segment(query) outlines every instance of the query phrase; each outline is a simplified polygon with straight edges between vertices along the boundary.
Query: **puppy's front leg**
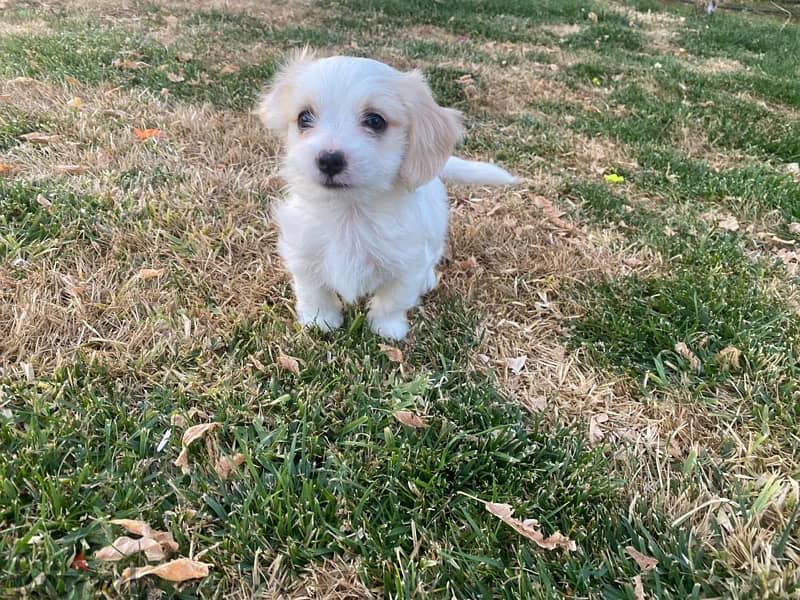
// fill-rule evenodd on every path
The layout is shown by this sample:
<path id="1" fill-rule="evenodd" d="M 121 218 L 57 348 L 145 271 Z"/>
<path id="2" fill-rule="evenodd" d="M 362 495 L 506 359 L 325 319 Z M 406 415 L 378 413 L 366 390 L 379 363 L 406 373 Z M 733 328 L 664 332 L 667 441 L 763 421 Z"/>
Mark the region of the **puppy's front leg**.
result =
<path id="1" fill-rule="evenodd" d="M 321 330 L 326 332 L 341 326 L 343 319 L 341 302 L 335 293 L 331 290 L 309 278 L 294 275 L 294 290 L 296 298 L 296 314 L 298 322 L 306 327 L 315 326 Z"/>
<path id="2" fill-rule="evenodd" d="M 368 320 L 372 331 L 382 337 L 397 340 L 403 339 L 408 332 L 409 326 L 406 315 L 407 311 L 417 305 L 427 282 L 428 276 L 407 276 L 390 282 L 378 289 L 369 303 Z"/>

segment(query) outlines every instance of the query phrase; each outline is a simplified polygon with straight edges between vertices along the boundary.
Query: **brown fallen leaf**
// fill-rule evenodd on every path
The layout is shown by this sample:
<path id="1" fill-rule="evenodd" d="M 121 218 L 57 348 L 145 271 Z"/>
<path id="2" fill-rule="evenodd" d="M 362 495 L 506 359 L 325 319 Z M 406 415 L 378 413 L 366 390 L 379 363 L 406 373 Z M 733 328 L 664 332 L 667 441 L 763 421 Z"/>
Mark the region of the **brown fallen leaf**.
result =
<path id="1" fill-rule="evenodd" d="M 467 273 L 472 273 L 478 270 L 479 264 L 475 256 L 471 255 L 466 259 L 457 262 L 456 265 L 459 271 Z"/>
<path id="2" fill-rule="evenodd" d="M 47 197 L 42 194 L 38 194 L 36 199 L 38 204 L 43 208 L 48 210 L 52 207 L 52 203 Z"/>
<path id="3" fill-rule="evenodd" d="M 716 361 L 724 368 L 731 370 L 740 370 L 740 363 L 741 351 L 733 346 L 727 346 L 718 352 L 715 356 Z"/>
<path id="4" fill-rule="evenodd" d="M 395 419 L 404 425 L 414 428 L 427 428 L 429 425 L 426 419 L 410 411 L 401 410 L 393 413 Z"/>
<path id="5" fill-rule="evenodd" d="M 174 83 L 179 83 L 185 81 L 185 76 L 182 71 L 178 73 L 167 72 L 167 76 L 168 80 Z"/>
<path id="6" fill-rule="evenodd" d="M 281 352 L 278 356 L 276 363 L 281 370 L 288 371 L 298 376 L 300 372 L 299 362 L 296 358 L 286 355 Z"/>
<path id="7" fill-rule="evenodd" d="M 177 60 L 181 62 L 188 62 L 193 59 L 193 54 L 190 52 L 178 52 L 176 56 Z"/>
<path id="8" fill-rule="evenodd" d="M 11 96 L 10 94 L 0 94 L 0 103 L 6 103 L 10 102 Z"/>
<path id="9" fill-rule="evenodd" d="M 16 169 L 15 166 L 6 163 L 0 162 L 0 175 L 8 175 L 12 173 Z"/>
<path id="10" fill-rule="evenodd" d="M 65 81 L 70 85 L 73 86 L 77 86 L 81 85 L 81 82 L 76 78 L 69 75 L 65 77 Z"/>
<path id="11" fill-rule="evenodd" d="M 798 235 L 800 235 L 800 222 L 793 222 L 788 225 L 788 231 L 793 234 Z"/>
<path id="12" fill-rule="evenodd" d="M 181 558 L 155 566 L 148 566 L 137 568 L 126 568 L 118 582 L 120 584 L 143 577 L 147 575 L 155 575 L 162 579 L 174 582 L 182 582 L 187 580 L 206 577 L 212 564 L 201 562 L 186 558 Z"/>
<path id="13" fill-rule="evenodd" d="M 540 547 L 545 549 L 552 550 L 560 547 L 570 551 L 575 551 L 577 548 L 576 543 L 564 536 L 558 531 L 547 537 L 538 529 L 539 525 L 538 521 L 534 519 L 528 519 L 521 521 L 513 517 L 513 509 L 509 504 L 501 503 L 486 502 L 481 500 L 484 504 L 487 511 L 499 518 L 505 523 L 511 527 L 521 535 L 533 541 Z"/>
<path id="14" fill-rule="evenodd" d="M 222 456 L 215 462 L 215 470 L 222 480 L 226 480 L 230 475 L 234 468 L 239 466 L 244 462 L 245 458 L 243 454 L 238 453 L 230 457 Z"/>
<path id="15" fill-rule="evenodd" d="M 191 470 L 188 463 L 188 446 L 195 441 L 203 437 L 209 431 L 220 425 L 217 421 L 193 426 L 187 429 L 184 434 L 182 440 L 182 449 L 173 465 L 180 467 L 184 474 L 188 474 Z"/>
<path id="16" fill-rule="evenodd" d="M 42 132 L 32 132 L 18 136 L 22 139 L 29 142 L 37 144 L 51 144 L 60 141 L 61 136 L 54 134 L 49 134 Z"/>
<path id="17" fill-rule="evenodd" d="M 640 575 L 637 574 L 633 579 L 634 585 L 634 591 L 636 600 L 645 600 L 645 596 L 643 583 Z"/>
<path id="18" fill-rule="evenodd" d="M 83 102 L 81 98 L 77 96 L 76 96 L 72 98 L 66 103 L 68 107 L 75 108 L 79 108 L 82 106 Z"/>
<path id="19" fill-rule="evenodd" d="M 147 280 L 155 278 L 159 278 L 165 274 L 166 270 L 165 268 L 156 269 L 148 268 L 143 268 L 138 271 L 136 277 L 142 280 Z"/>
<path id="20" fill-rule="evenodd" d="M 212 422 L 210 423 L 199 424 L 188 428 L 185 432 L 182 439 L 182 443 L 184 447 L 188 447 L 193 442 L 203 437 L 206 433 L 221 425 L 217 422 Z"/>
<path id="21" fill-rule="evenodd" d="M 57 165 L 53 168 L 58 172 L 66 174 L 75 175 L 81 174 L 86 171 L 86 167 L 79 165 Z"/>
<path id="22" fill-rule="evenodd" d="M 129 532 L 140 536 L 154 539 L 170 552 L 175 552 L 180 548 L 171 533 L 152 529 L 146 522 L 140 520 L 122 519 L 113 519 L 109 522 L 121 526 Z"/>
<path id="23" fill-rule="evenodd" d="M 134 127 L 133 132 L 137 139 L 143 141 L 151 138 L 158 139 L 161 135 L 161 131 L 156 128 L 147 128 L 143 129 Z"/>
<path id="24" fill-rule="evenodd" d="M 98 560 L 107 561 L 118 561 L 129 556 L 143 552 L 149 561 L 158 561 L 166 559 L 166 555 L 160 543 L 153 538 L 145 537 L 138 539 L 131 538 L 126 536 L 120 536 L 110 545 L 102 548 L 95 553 L 94 558 Z"/>
<path id="25" fill-rule="evenodd" d="M 224 65 L 219 69 L 219 73 L 223 75 L 238 73 L 240 70 L 240 65 L 229 63 Z"/>
<path id="26" fill-rule="evenodd" d="M 735 231 L 739 230 L 740 226 L 738 220 L 732 215 L 726 215 L 718 220 L 717 224 L 719 228 L 728 231 Z"/>
<path id="27" fill-rule="evenodd" d="M 674 347 L 675 352 L 679 354 L 682 357 L 689 361 L 691 368 L 696 371 L 699 371 L 701 367 L 701 362 L 697 357 L 689 348 L 684 342 L 677 342 Z"/>
<path id="28" fill-rule="evenodd" d="M 118 59 L 120 58 L 112 60 L 112 66 L 119 69 L 126 70 L 137 70 L 145 68 L 149 66 L 147 63 L 141 61 L 137 61 L 126 59 Z"/>
<path id="29" fill-rule="evenodd" d="M 589 441 L 593 444 L 598 444 L 604 439 L 605 435 L 600 426 L 601 423 L 607 422 L 610 419 L 606 413 L 600 413 L 591 415 L 589 425 Z"/>
<path id="30" fill-rule="evenodd" d="M 401 350 L 393 346 L 385 344 L 379 344 L 379 348 L 388 359 L 393 362 L 398 363 L 403 363 L 403 354 Z"/>
<path id="31" fill-rule="evenodd" d="M 625 553 L 634 560 L 640 569 L 645 572 L 655 568 L 658 564 L 658 560 L 652 557 L 643 554 L 637 550 L 632 546 L 625 546 Z"/>

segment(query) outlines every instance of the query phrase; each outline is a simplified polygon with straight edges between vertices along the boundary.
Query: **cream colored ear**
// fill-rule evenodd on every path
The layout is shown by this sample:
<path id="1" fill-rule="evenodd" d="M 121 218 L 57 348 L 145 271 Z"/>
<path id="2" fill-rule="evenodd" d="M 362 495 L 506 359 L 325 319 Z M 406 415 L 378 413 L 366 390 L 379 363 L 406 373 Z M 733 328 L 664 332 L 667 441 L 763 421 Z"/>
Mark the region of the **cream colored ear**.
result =
<path id="1" fill-rule="evenodd" d="M 430 89 L 423 75 L 418 70 L 403 75 L 403 95 L 408 108 L 410 121 L 406 151 L 400 171 L 400 180 L 410 189 L 414 189 L 427 182 L 439 174 L 460 138 L 463 132 L 461 113 L 457 110 L 441 107 L 436 104 Z"/>
<path id="2" fill-rule="evenodd" d="M 274 76 L 268 90 L 261 95 L 256 108 L 254 112 L 268 129 L 277 130 L 283 130 L 295 116 L 291 112 L 293 108 L 289 103 L 294 86 L 294 81 L 301 70 L 315 59 L 315 54 L 307 47 L 306 47 L 291 54 Z"/>

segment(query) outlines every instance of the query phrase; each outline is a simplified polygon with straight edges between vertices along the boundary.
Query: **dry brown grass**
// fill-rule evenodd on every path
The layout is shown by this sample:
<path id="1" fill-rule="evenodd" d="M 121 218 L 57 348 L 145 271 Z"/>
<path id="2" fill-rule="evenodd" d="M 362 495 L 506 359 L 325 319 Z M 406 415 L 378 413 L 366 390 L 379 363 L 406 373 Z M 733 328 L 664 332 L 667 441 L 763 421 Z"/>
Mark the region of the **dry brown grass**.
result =
<path id="1" fill-rule="evenodd" d="M 154 212 L 152 227 L 141 228 L 135 219 L 120 219 L 104 243 L 74 246 L 59 256 L 24 265 L 25 277 L 4 289 L 0 320 L 11 334 L 3 341 L 1 353 L 7 363 L 28 362 L 48 371 L 57 358 L 87 347 L 105 354 L 111 362 L 141 354 L 156 356 L 167 347 L 198 344 L 231 327 L 231 321 L 255 314 L 265 301 L 273 301 L 284 293 L 284 276 L 272 257 L 273 232 L 269 226 L 268 205 L 282 185 L 275 177 L 276 147 L 250 115 L 168 103 L 141 93 L 101 89 L 66 90 L 39 83 L 8 85 L 12 103 L 27 111 L 65 115 L 61 142 L 45 149 L 25 143 L 7 154 L 23 179 L 51 180 L 78 193 L 110 198 L 127 212 L 147 207 Z M 123 187 L 118 174 L 133 168 L 151 174 L 155 168 L 168 173 L 174 182 L 167 189 L 148 186 Z M 135 140 L 132 129 L 145 123 L 162 129 L 163 137 L 157 142 Z M 141 268 L 165 269 L 164 277 L 145 281 L 136 276 Z M 82 165 L 87 170 L 81 175 L 56 174 L 58 164 Z M 76 92 L 85 101 L 79 112 L 68 112 L 64 102 Z M 205 307 L 207 294 L 224 310 L 212 315 Z M 106 110 L 122 111 L 123 118 L 104 116 Z M 182 244 L 194 247 L 190 255 L 180 250 Z"/>

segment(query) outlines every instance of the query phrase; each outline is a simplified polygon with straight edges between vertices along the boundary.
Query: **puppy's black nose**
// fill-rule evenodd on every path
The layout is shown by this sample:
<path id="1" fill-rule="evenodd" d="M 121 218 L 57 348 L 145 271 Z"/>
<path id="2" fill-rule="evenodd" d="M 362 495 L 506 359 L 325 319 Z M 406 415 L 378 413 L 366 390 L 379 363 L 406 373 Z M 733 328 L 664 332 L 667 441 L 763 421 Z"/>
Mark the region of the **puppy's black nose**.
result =
<path id="1" fill-rule="evenodd" d="M 327 176 L 332 177 L 342 172 L 346 166 L 346 161 L 344 155 L 341 151 L 323 151 L 317 158 L 317 163 L 319 170 Z"/>

